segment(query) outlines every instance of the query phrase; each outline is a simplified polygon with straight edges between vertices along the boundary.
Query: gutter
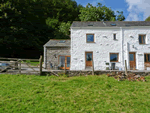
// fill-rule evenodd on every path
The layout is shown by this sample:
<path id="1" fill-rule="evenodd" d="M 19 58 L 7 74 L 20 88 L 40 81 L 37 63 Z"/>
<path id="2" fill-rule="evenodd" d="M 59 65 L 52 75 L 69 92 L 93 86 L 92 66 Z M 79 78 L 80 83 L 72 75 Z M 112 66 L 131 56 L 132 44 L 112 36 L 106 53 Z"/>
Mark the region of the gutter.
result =
<path id="1" fill-rule="evenodd" d="M 47 59 L 47 53 L 46 46 L 44 46 L 44 68 L 47 68 L 47 62 L 46 57 Z"/>
<path id="2" fill-rule="evenodd" d="M 45 47 L 71 47 L 69 46 L 42 46 Z"/>
<path id="3" fill-rule="evenodd" d="M 97 29 L 101 29 L 99 28 L 104 29 L 108 29 L 108 28 L 112 29 L 116 29 L 123 28 L 127 29 L 140 28 L 150 28 L 150 26 L 132 26 L 126 27 L 124 26 L 120 27 L 122 26 L 110 27 L 105 26 L 107 27 L 103 26 L 104 27 L 92 27 L 94 26 L 88 27 L 89 26 L 85 27 L 69 27 L 72 29 L 87 29 L 85 28 L 89 29 L 93 28 Z M 104 24 L 104 23 L 103 22 L 103 24 Z"/>

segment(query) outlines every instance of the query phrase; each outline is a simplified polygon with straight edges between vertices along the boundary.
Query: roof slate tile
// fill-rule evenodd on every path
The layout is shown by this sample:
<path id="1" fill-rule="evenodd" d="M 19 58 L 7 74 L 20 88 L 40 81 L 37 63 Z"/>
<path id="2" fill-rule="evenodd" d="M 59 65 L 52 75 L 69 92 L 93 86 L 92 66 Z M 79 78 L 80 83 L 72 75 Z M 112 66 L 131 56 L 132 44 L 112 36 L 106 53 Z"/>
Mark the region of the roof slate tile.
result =
<path id="1" fill-rule="evenodd" d="M 150 26 L 150 21 L 86 21 L 88 22 L 80 21 L 74 21 L 71 26 L 72 27 L 126 27 L 126 25 L 131 26 Z M 111 24 L 116 24 L 116 26 L 112 26 Z M 92 26 L 87 26 L 89 25 L 94 25 Z"/>

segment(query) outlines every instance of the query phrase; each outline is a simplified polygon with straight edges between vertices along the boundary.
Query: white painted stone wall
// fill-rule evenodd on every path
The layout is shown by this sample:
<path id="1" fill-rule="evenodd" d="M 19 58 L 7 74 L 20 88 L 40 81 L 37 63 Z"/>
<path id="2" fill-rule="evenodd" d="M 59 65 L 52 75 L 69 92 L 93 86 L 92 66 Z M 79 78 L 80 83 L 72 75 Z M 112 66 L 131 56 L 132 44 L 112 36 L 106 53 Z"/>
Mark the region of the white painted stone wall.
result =
<path id="1" fill-rule="evenodd" d="M 116 64 L 117 67 L 121 67 L 122 57 L 120 56 L 121 54 L 121 46 L 122 48 L 121 41 L 122 41 L 120 35 L 120 28 L 115 29 L 79 29 L 71 29 L 71 68 L 69 69 L 74 70 L 84 70 L 85 68 L 85 52 L 92 51 L 93 51 L 94 69 L 97 70 L 105 70 L 106 68 L 106 62 L 110 62 L 110 60 L 109 56 L 110 52 L 113 53 L 119 53 L 119 62 L 117 63 Z M 86 43 L 86 34 L 88 33 L 94 33 L 95 37 L 95 43 Z M 113 40 L 113 34 L 116 33 L 117 40 Z M 107 37 L 104 37 L 105 36 Z"/>
<path id="2" fill-rule="evenodd" d="M 144 53 L 150 53 L 150 26 L 149 28 L 147 27 L 135 27 L 137 28 L 131 27 L 133 28 L 125 28 L 123 29 L 124 35 L 124 50 L 125 50 L 124 52 L 125 56 L 124 54 L 124 59 L 127 60 L 128 68 L 128 69 L 130 68 L 129 63 L 129 57 L 127 53 L 132 52 L 136 52 L 136 69 L 140 70 L 144 70 Z M 145 34 L 146 36 L 146 44 L 139 44 L 139 34 Z M 128 49 L 126 49 L 127 47 L 127 42 L 128 44 Z"/>
<path id="3" fill-rule="evenodd" d="M 145 28 L 141 27 L 133 28 L 135 27 L 121 28 L 114 27 L 112 28 L 71 28 L 71 65 L 70 70 L 85 70 L 85 52 L 92 51 L 93 51 L 94 69 L 97 70 L 105 70 L 106 68 L 106 64 L 104 63 L 109 62 L 110 64 L 110 59 L 109 54 L 112 53 L 119 53 L 119 62 L 116 63 L 116 68 L 122 68 L 124 71 L 124 60 L 127 60 L 127 65 L 128 69 L 130 68 L 129 63 L 129 52 L 136 52 L 136 68 L 140 70 L 144 70 L 144 53 L 150 53 L 150 27 Z M 87 33 L 91 33 L 95 35 L 95 43 L 86 43 L 86 35 Z M 139 34 L 146 34 L 146 45 L 140 45 L 138 39 Z M 117 40 L 113 40 L 113 34 L 116 33 Z M 133 47 L 132 45 L 134 45 L 134 49 Z M 132 36 L 133 38 L 129 37 Z"/>

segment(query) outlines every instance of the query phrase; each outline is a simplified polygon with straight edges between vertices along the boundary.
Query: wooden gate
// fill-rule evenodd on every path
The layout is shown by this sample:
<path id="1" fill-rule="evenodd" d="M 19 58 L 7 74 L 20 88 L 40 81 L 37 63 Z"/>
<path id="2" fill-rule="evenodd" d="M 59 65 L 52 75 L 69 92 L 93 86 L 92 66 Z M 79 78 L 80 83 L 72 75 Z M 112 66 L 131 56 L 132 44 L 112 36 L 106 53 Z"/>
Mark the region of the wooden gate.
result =
<path id="1" fill-rule="evenodd" d="M 42 71 L 42 57 L 41 55 L 40 59 L 27 59 L 11 58 L 4 58 L 0 57 L 0 64 L 1 62 L 0 67 L 0 73 L 4 73 L 19 74 L 36 74 L 41 75 Z M 2 65 L 6 64 L 5 65 L 5 66 Z"/>

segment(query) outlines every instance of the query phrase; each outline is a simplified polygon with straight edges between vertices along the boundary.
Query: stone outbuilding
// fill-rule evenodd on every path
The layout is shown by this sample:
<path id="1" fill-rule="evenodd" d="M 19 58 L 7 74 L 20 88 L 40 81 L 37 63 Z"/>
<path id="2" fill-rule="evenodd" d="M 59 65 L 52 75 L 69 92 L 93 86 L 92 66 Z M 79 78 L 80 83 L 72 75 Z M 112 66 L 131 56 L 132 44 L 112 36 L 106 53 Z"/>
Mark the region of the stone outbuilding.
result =
<path id="1" fill-rule="evenodd" d="M 68 40 L 62 40 L 52 39 L 48 41 L 44 46 L 44 68 L 51 69 L 64 69 L 66 65 L 66 69 L 70 69 L 70 42 L 69 38 Z"/>

